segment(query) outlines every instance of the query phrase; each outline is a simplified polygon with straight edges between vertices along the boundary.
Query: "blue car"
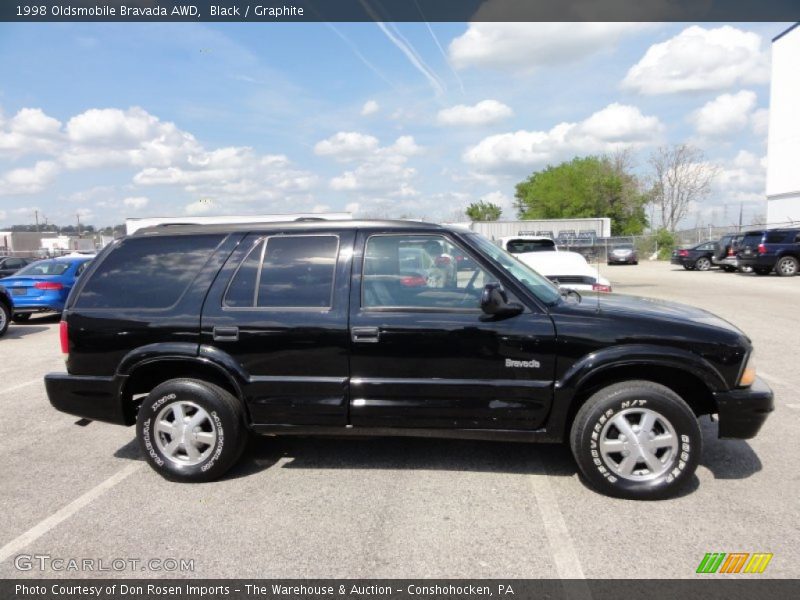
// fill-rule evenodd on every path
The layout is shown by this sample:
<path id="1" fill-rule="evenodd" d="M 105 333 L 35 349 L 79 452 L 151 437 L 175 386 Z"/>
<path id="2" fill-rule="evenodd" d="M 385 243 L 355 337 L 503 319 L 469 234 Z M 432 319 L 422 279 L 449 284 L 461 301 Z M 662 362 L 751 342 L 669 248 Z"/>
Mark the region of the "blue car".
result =
<path id="1" fill-rule="evenodd" d="M 27 266 L 11 276 L 0 280 L 0 285 L 6 289 L 13 303 L 12 318 L 15 322 L 27 321 L 33 313 L 52 312 L 60 313 L 63 309 L 68 295 L 76 280 L 93 258 L 93 256 L 73 255 L 38 261 Z"/>

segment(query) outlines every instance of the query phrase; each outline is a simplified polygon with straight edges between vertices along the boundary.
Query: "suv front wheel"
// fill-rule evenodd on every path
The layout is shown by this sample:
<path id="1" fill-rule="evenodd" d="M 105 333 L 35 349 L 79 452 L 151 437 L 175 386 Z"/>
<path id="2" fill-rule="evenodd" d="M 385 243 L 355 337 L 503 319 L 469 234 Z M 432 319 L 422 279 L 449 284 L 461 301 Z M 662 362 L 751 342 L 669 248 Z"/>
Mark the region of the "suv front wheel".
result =
<path id="1" fill-rule="evenodd" d="M 596 392 L 581 406 L 573 423 L 570 439 L 573 454 L 582 473 L 591 486 L 603 493 L 617 497 L 633 499 L 661 499 L 675 495 L 692 477 L 700 458 L 702 439 L 698 422 L 692 410 L 677 394 L 665 386 L 649 381 L 628 381 L 611 385 Z"/>
<path id="2" fill-rule="evenodd" d="M 141 449 L 151 467 L 167 479 L 177 481 L 200 482 L 213 480 L 223 475 L 240 457 L 246 441 L 247 433 L 244 427 L 244 417 L 240 402 L 226 390 L 208 382 L 192 379 L 173 379 L 158 385 L 145 399 L 139 409 L 136 431 Z"/>

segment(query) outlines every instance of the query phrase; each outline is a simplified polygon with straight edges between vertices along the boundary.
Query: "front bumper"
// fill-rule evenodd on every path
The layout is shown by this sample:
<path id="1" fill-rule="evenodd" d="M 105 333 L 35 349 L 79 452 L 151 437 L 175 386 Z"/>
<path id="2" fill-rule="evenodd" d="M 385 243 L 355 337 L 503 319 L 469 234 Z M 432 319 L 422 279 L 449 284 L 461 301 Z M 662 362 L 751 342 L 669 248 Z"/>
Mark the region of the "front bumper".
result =
<path id="1" fill-rule="evenodd" d="M 629 256 L 620 257 L 611 255 L 607 259 L 607 264 L 632 264 L 637 261 L 637 257 Z"/>
<path id="2" fill-rule="evenodd" d="M 772 391 L 762 379 L 757 378 L 751 387 L 720 392 L 714 394 L 718 409 L 719 423 L 719 437 L 726 438 L 748 439 L 754 437 L 758 432 L 770 413 L 774 410 L 774 396 Z"/>
<path id="3" fill-rule="evenodd" d="M 50 373 L 45 376 L 45 385 L 49 401 L 53 407 L 62 412 L 88 419 L 118 424 L 129 425 L 134 422 L 134 415 L 124 412 L 119 392 L 121 386 L 117 378 L 111 377 L 76 376 L 65 373 Z"/>

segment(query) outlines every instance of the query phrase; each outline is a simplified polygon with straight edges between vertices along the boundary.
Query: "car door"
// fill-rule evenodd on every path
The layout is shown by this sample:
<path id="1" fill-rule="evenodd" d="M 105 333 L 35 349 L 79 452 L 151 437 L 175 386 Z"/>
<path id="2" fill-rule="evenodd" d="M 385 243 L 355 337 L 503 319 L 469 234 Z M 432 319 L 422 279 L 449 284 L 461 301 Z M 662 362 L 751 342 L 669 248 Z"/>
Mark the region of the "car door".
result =
<path id="1" fill-rule="evenodd" d="M 446 234 L 434 233 L 360 232 L 356 246 L 358 253 L 354 259 L 350 306 L 350 335 L 351 339 L 350 422 L 355 427 L 370 427 L 500 429 L 530 430 L 541 426 L 551 404 L 555 362 L 554 327 L 548 314 L 530 306 L 520 315 L 502 320 L 487 320 L 478 305 L 484 284 L 500 280 L 487 261 Z M 410 248 L 425 250 L 434 267 L 423 273 L 405 271 L 402 258 Z M 454 255 L 470 256 L 470 261 L 454 261 Z"/>
<path id="2" fill-rule="evenodd" d="M 254 424 L 345 426 L 347 417 L 348 339 L 347 314 L 349 275 L 354 233 L 346 230 L 317 233 L 280 232 L 247 235 L 230 257 L 216 279 L 205 302 L 201 325 L 201 355 L 228 362 L 240 375 L 250 415 Z"/>

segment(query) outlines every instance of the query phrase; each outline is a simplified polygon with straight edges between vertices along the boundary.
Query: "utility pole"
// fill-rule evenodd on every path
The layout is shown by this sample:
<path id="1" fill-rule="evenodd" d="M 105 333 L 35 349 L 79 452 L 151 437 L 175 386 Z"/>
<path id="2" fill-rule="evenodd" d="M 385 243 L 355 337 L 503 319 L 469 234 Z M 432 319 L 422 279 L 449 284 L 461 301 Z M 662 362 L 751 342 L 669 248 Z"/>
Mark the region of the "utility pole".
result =
<path id="1" fill-rule="evenodd" d="M 740 202 L 739 220 L 738 227 L 738 233 L 741 233 L 742 229 L 743 213 L 743 203 Z"/>
<path id="2" fill-rule="evenodd" d="M 36 232 L 39 233 L 40 231 L 38 215 L 38 209 L 35 209 L 35 216 Z"/>
<path id="3" fill-rule="evenodd" d="M 79 240 L 81 236 L 81 229 L 80 218 L 80 214 L 78 213 L 76 213 L 77 225 L 77 233 Z"/>

